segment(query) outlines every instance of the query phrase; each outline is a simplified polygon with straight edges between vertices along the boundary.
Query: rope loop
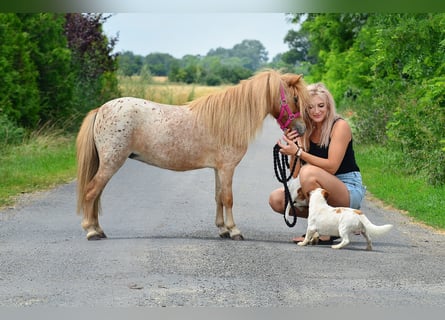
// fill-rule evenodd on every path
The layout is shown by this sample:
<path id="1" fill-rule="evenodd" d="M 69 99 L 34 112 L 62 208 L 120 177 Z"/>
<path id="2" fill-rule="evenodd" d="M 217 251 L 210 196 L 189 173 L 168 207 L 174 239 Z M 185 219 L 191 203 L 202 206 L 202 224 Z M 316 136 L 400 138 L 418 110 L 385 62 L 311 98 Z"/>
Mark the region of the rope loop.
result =
<path id="1" fill-rule="evenodd" d="M 290 165 L 289 166 L 288 156 L 284 154 L 280 154 L 279 149 L 280 151 L 280 147 L 277 143 L 273 148 L 274 166 L 274 170 L 278 181 L 283 184 L 285 193 L 285 202 L 283 214 L 284 220 L 288 227 L 295 227 L 297 220 L 297 212 L 292 200 L 291 194 L 289 189 L 287 183 L 292 177 L 294 173 L 296 166 L 297 160 L 295 160 L 290 172 L 289 176 L 286 176 L 286 169 L 289 169 Z M 286 218 L 285 211 L 290 201 L 291 208 L 293 215 L 293 221 L 289 222 Z"/>

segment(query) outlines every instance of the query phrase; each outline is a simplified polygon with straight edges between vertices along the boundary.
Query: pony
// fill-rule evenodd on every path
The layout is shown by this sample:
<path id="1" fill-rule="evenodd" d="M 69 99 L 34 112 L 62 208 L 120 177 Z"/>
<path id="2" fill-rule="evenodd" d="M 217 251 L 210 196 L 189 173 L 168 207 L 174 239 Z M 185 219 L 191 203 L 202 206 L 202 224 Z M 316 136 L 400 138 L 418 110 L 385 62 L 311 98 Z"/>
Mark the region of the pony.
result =
<path id="1" fill-rule="evenodd" d="M 83 215 L 81 225 L 87 233 L 87 240 L 98 240 L 107 237 L 99 224 L 100 198 L 107 183 L 128 158 L 137 160 L 161 168 L 177 171 L 191 170 L 205 168 L 213 168 L 215 175 L 216 224 L 220 237 L 243 241 L 243 237 L 234 220 L 232 209 L 233 205 L 232 182 L 235 169 L 245 154 L 249 144 L 255 137 L 267 115 L 275 117 L 282 129 L 289 127 L 296 121 L 302 121 L 299 111 L 309 104 L 309 96 L 302 75 L 283 73 L 273 70 L 265 70 L 226 89 L 194 100 L 185 105 L 168 105 L 133 97 L 123 97 L 111 100 L 91 111 L 84 118 L 76 139 L 77 159 L 77 212 Z"/>

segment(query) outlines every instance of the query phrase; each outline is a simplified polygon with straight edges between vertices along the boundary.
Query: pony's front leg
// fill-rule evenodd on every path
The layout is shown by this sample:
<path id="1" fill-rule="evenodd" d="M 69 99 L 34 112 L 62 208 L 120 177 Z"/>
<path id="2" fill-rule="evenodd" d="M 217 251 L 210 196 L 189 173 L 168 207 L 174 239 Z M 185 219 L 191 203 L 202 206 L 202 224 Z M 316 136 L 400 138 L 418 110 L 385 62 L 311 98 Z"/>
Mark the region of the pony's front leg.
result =
<path id="1" fill-rule="evenodd" d="M 222 206 L 225 211 L 225 228 L 227 228 L 229 232 L 230 238 L 234 240 L 242 240 L 244 239 L 240 231 L 236 226 L 233 218 L 233 214 L 232 210 L 233 206 L 232 180 L 234 171 L 234 168 L 225 168 L 227 169 L 218 171 L 219 177 L 219 182 L 221 187 L 220 192 L 219 201 L 222 202 Z M 218 211 L 217 213 L 217 220 L 218 218 Z"/>
<path id="2" fill-rule="evenodd" d="M 232 207 L 226 207 L 226 227 L 229 231 L 230 237 L 232 240 L 244 240 L 244 238 L 241 233 L 241 232 L 236 226 L 234 222 L 232 210 Z"/>
<path id="3" fill-rule="evenodd" d="M 230 232 L 228 228 L 226 226 L 224 222 L 224 210 L 222 198 L 221 187 L 220 178 L 217 170 L 215 169 L 215 191 L 216 213 L 216 218 L 215 223 L 217 227 L 219 230 L 219 234 L 221 238 L 229 238 L 230 236 Z"/>

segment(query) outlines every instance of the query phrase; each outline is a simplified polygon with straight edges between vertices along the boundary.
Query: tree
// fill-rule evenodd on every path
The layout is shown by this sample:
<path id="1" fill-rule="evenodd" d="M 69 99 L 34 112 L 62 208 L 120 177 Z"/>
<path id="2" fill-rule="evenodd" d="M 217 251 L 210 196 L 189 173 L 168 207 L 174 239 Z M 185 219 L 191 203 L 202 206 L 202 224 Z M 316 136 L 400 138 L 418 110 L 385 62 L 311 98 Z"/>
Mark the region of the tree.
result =
<path id="1" fill-rule="evenodd" d="M 68 40 L 68 46 L 72 52 L 72 66 L 76 73 L 76 81 L 78 84 L 74 92 L 75 102 L 82 114 L 110 99 L 118 96 L 117 80 L 115 76 L 115 72 L 117 68 L 116 55 L 112 53 L 117 38 L 108 39 L 103 32 L 102 25 L 109 17 L 105 17 L 101 14 L 92 14 L 70 13 L 65 16 L 66 21 L 65 26 L 65 33 Z"/>
<path id="2" fill-rule="evenodd" d="M 147 65 L 152 75 L 159 76 L 167 76 L 169 71 L 172 64 L 176 59 L 172 56 L 170 54 L 160 53 L 149 53 L 144 59 L 142 64 Z"/>
<path id="3" fill-rule="evenodd" d="M 127 76 L 138 75 L 141 71 L 141 70 L 143 63 L 143 58 L 142 56 L 133 54 L 133 52 L 129 51 L 125 51 L 119 55 L 117 59 L 118 65 L 118 73 L 122 75 Z"/>
<path id="4" fill-rule="evenodd" d="M 67 46 L 67 40 L 64 34 L 64 16 L 59 14 L 49 13 L 38 13 L 36 14 L 17 14 L 23 25 L 22 29 L 28 36 L 28 40 L 31 44 L 30 53 L 37 70 L 38 78 L 37 77 L 40 98 L 39 111 L 40 122 L 44 124 L 49 121 L 56 121 L 56 119 L 66 119 L 73 113 L 73 92 L 75 75 L 71 68 L 71 52 Z"/>
<path id="5" fill-rule="evenodd" d="M 16 14 L 12 13 L 0 13 L 0 72 L 2 76 L 0 78 L 0 115 L 7 118 L 14 123 L 23 126 L 31 127 L 35 125 L 39 119 L 40 105 L 40 99 L 38 83 L 38 71 L 32 59 L 33 43 L 29 41 L 29 34 L 23 31 L 23 24 Z"/>
<path id="6" fill-rule="evenodd" d="M 309 51 L 310 45 L 307 32 L 302 30 L 297 31 L 293 30 L 289 30 L 283 41 L 288 44 L 290 50 L 282 54 L 282 59 L 285 63 L 295 65 L 299 63 L 304 62 L 315 63 L 315 57 L 309 55 Z"/>
<path id="7" fill-rule="evenodd" d="M 0 73 L 0 120 L 7 128 L 13 126 L 34 129 L 49 122 L 54 125 L 63 125 L 65 130 L 67 122 L 77 129 L 77 124 L 73 119 L 73 115 L 80 114 L 82 119 L 85 112 L 117 94 L 117 80 L 115 76 L 115 56 L 111 54 L 115 39 L 109 40 L 102 34 L 102 24 L 105 18 L 100 15 L 69 14 L 65 15 L 53 13 L 10 13 L 0 15 Z M 11 132 L 24 132 L 20 130 L 7 130 Z"/>
<path id="8" fill-rule="evenodd" d="M 240 44 L 236 44 L 231 51 L 230 57 L 235 57 L 239 58 L 243 60 L 242 66 L 252 71 L 256 71 L 263 65 L 267 63 L 268 59 L 268 53 L 263 45 L 260 41 L 256 40 L 243 40 Z"/>
<path id="9" fill-rule="evenodd" d="M 309 70 L 310 78 L 314 81 L 324 81 L 323 77 L 327 71 L 326 66 L 327 61 L 346 51 L 352 46 L 362 27 L 367 22 L 368 14 L 342 13 L 325 13 L 321 14 L 295 14 L 292 22 L 302 25 L 300 30 L 296 32 L 290 31 L 284 40 L 289 43 L 290 51 L 284 54 L 285 61 L 290 62 L 299 59 L 304 59 L 312 65 Z M 335 97 L 339 97 L 337 93 L 331 89 Z"/>
<path id="10" fill-rule="evenodd" d="M 209 51 L 206 56 L 209 57 L 216 56 L 220 58 L 221 59 L 230 58 L 232 55 L 231 50 L 226 48 L 218 47 L 219 48 L 209 50 Z"/>

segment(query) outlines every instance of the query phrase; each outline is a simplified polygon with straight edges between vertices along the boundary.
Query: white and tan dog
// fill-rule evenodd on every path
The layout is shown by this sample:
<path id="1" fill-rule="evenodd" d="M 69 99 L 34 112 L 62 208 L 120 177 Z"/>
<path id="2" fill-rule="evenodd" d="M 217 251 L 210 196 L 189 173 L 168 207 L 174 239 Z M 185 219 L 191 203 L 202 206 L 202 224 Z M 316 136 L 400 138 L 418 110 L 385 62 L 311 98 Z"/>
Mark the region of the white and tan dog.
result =
<path id="1" fill-rule="evenodd" d="M 328 192 L 320 187 L 310 192 L 308 224 L 306 234 L 304 241 L 297 243 L 301 246 L 306 245 L 312 241 L 317 241 L 319 235 L 340 236 L 342 241 L 338 244 L 331 246 L 335 249 L 342 248 L 350 243 L 350 236 L 354 233 L 361 233 L 367 241 L 367 246 L 366 250 L 372 250 L 371 236 L 379 236 L 389 231 L 393 226 L 390 224 L 379 226 L 372 224 L 364 214 L 359 210 L 343 207 L 334 208 L 328 205 L 326 200 L 328 196 Z"/>
<path id="2" fill-rule="evenodd" d="M 300 211 L 306 210 L 308 206 L 308 202 L 304 195 L 303 190 L 302 192 L 299 176 L 295 177 L 297 178 L 292 178 L 289 182 L 288 186 L 290 194 L 292 198 L 292 202 L 295 207 Z M 291 208 L 291 203 L 288 203 L 288 204 L 285 211 L 285 216 L 288 221 L 289 217 Z"/>

